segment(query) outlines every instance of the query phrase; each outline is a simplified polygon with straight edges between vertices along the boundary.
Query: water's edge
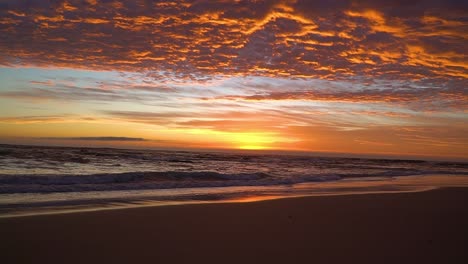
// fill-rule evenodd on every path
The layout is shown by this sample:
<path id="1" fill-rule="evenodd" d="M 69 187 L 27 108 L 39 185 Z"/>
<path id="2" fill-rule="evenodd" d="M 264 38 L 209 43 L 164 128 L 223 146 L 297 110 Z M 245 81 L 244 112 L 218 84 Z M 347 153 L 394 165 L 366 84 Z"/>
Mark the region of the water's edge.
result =
<path id="1" fill-rule="evenodd" d="M 0 214 L 0 218 L 21 217 L 27 217 L 41 215 L 90 212 L 106 210 L 118 210 L 132 208 L 202 204 L 225 203 L 242 203 L 302 197 L 323 196 L 340 196 L 372 194 L 385 194 L 398 193 L 421 192 L 442 188 L 457 187 L 468 187 L 468 175 L 418 175 L 414 176 L 404 176 L 387 179 L 376 178 L 372 179 L 366 178 L 356 178 L 334 182 L 306 183 L 284 186 L 276 186 L 272 189 L 269 185 L 264 189 L 260 188 L 252 192 L 234 192 L 237 190 L 227 190 L 223 193 L 216 192 L 213 188 L 209 188 L 213 192 L 199 193 L 193 196 L 179 197 L 175 196 L 171 197 L 155 196 L 141 196 L 136 199 L 120 197 L 115 199 L 78 201 L 74 204 L 62 205 L 58 203 L 38 204 L 30 207 L 26 204 L 15 209 L 9 205 Z M 163 190 L 152 190 L 156 192 Z"/>

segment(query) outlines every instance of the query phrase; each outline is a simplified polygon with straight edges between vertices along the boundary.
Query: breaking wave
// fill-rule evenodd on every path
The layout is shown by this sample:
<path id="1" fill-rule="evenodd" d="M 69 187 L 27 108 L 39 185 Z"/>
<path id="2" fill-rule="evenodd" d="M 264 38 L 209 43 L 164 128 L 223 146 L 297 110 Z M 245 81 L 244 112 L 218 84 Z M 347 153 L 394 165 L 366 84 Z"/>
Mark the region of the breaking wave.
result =
<path id="1" fill-rule="evenodd" d="M 364 175 L 362 174 L 326 174 L 275 176 L 264 172 L 228 174 L 207 171 L 191 172 L 170 171 L 162 172 L 137 172 L 115 173 L 107 173 L 84 175 L 59 175 L 55 174 L 37 175 L 0 175 L 0 194 L 17 193 L 37 193 L 70 192 L 103 191 L 157 189 L 213 187 L 244 186 L 257 186 L 288 185 L 309 182 L 316 182 L 337 181 L 345 178 L 378 177 L 386 177 L 418 175 L 437 173 L 452 174 L 450 171 L 421 171 L 408 169 L 406 170 L 399 169 Z"/>

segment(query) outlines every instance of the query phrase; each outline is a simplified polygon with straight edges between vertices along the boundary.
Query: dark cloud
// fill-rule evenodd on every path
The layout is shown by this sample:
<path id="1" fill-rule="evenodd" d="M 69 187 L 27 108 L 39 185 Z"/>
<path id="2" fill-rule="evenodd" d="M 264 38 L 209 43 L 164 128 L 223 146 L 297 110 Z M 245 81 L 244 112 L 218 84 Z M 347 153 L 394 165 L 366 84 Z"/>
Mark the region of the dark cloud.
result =
<path id="1" fill-rule="evenodd" d="M 358 103 L 375 103 L 398 104 L 421 110 L 426 109 L 440 110 L 448 107 L 457 110 L 468 110 L 468 94 L 465 88 L 461 88 L 441 89 L 441 88 L 399 88 L 388 89 L 364 89 L 352 91 L 353 90 L 337 90 L 311 89 L 287 91 L 281 92 L 281 91 L 241 96 L 236 95 L 219 97 L 211 99 L 207 98 L 207 100 L 231 100 L 262 101 L 291 100 L 314 101 L 339 102 Z"/>
<path id="2" fill-rule="evenodd" d="M 51 137 L 41 138 L 39 139 L 54 140 L 68 140 L 87 141 L 126 141 L 131 142 L 148 141 L 148 140 L 143 138 L 123 137 L 113 137 L 107 136 L 109 137 Z"/>
<path id="3" fill-rule="evenodd" d="M 94 117 L 85 116 L 63 115 L 33 115 L 31 116 L 27 116 L 5 117 L 0 117 L 0 122 L 3 123 L 25 124 L 44 123 L 55 123 L 78 122 L 92 122 L 98 120 Z"/>
<path id="4" fill-rule="evenodd" d="M 103 111 L 103 113 L 107 115 L 125 118 L 128 118 L 140 120 L 146 120 L 150 121 L 165 118 L 180 118 L 193 116 L 197 115 L 195 113 L 185 112 L 159 112 L 161 113 L 153 112 L 148 112 L 128 111 Z"/>
<path id="5" fill-rule="evenodd" d="M 99 101 L 108 102 L 139 102 L 164 99 L 167 92 L 172 90 L 170 88 L 147 85 L 130 85 L 126 83 L 114 83 L 111 81 L 105 82 L 97 82 L 89 86 L 84 86 L 71 83 L 67 84 L 60 83 L 56 83 L 50 81 L 31 81 L 32 87 L 21 89 L 0 92 L 0 97 L 9 98 L 13 98 L 34 101 L 47 101 L 51 100 L 64 101 L 82 101 L 95 102 Z"/>

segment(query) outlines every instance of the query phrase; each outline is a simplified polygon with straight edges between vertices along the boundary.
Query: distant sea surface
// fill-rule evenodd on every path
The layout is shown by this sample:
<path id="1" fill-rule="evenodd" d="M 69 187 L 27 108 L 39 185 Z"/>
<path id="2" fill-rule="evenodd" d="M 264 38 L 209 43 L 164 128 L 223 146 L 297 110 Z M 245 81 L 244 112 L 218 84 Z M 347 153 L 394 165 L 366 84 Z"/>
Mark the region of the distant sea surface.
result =
<path id="1" fill-rule="evenodd" d="M 392 192 L 415 191 L 448 186 L 468 186 L 468 163 L 435 161 L 328 157 L 248 153 L 201 152 L 94 148 L 51 147 L 0 145 L 0 217 L 93 210 L 110 209 L 128 207 L 194 203 L 251 201 L 287 197 L 315 195 L 333 195 L 376 192 Z"/>

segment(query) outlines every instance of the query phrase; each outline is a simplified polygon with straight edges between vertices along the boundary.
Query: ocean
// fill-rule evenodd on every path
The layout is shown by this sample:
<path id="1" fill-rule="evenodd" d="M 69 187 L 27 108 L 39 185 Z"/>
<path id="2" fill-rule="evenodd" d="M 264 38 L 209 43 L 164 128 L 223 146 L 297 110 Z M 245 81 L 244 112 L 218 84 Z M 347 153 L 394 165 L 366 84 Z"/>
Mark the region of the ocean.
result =
<path id="1" fill-rule="evenodd" d="M 468 163 L 441 161 L 363 158 L 327 157 L 307 155 L 265 154 L 254 152 L 236 153 L 97 148 L 0 145 L 0 217 L 22 216 L 27 215 L 111 209 L 144 206 L 151 206 L 196 203 L 243 202 L 312 195 L 331 195 L 388 192 L 403 192 L 418 191 L 442 187 L 468 186 Z"/>

